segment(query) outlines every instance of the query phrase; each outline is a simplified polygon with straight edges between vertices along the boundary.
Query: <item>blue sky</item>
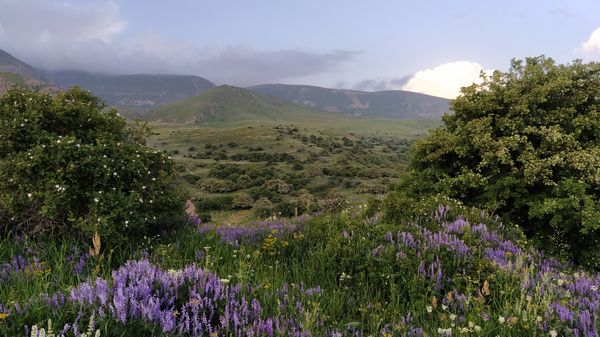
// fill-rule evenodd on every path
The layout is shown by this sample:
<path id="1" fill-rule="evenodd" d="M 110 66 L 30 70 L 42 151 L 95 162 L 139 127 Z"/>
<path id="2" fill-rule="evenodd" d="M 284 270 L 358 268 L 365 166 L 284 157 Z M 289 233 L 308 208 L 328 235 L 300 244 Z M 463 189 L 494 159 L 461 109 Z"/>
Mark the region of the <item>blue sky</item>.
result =
<path id="1" fill-rule="evenodd" d="M 342 1 L 222 0 L 218 1 L 98 0 L 0 0 L 0 47 L 38 67 L 53 69 L 69 68 L 112 73 L 177 73 L 203 76 L 217 83 L 226 83 L 243 86 L 270 82 L 299 83 L 367 90 L 402 89 L 424 92 L 449 97 L 455 96 L 459 86 L 475 81 L 480 70 L 506 69 L 511 59 L 544 54 L 562 63 L 578 58 L 600 61 L 600 30 L 593 34 L 600 26 L 600 1 L 469 1 L 465 0 L 445 1 Z"/>

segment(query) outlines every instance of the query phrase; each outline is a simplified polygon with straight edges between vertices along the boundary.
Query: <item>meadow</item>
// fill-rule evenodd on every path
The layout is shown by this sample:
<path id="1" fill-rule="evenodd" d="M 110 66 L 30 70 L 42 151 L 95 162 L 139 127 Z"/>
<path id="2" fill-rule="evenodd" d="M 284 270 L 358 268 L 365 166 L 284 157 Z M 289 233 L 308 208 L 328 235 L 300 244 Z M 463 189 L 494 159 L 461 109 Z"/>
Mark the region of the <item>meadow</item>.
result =
<path id="1" fill-rule="evenodd" d="M 283 220 L 254 222 L 241 225 L 205 224 L 194 218 L 174 236 L 149 238 L 128 253 L 105 251 L 100 240 L 90 240 L 88 249 L 68 240 L 61 244 L 38 242 L 25 237 L 1 241 L 0 295 L 3 300 L 0 330 L 6 336 L 30 336 L 35 329 L 67 336 L 180 336 L 497 336 L 596 336 L 600 277 L 546 256 L 530 246 L 518 229 L 505 227 L 496 217 L 460 206 L 453 208 L 441 206 L 418 221 L 408 223 L 388 222 L 379 213 L 369 216 L 363 207 L 351 207 L 335 215 L 322 214 Z"/>
<path id="2" fill-rule="evenodd" d="M 352 202 L 364 202 L 368 199 L 387 193 L 406 165 L 408 151 L 413 140 L 424 134 L 428 128 L 435 126 L 439 122 L 426 120 L 394 121 L 341 118 L 342 124 L 312 123 L 283 124 L 277 123 L 246 123 L 242 126 L 230 123 L 189 126 L 180 124 L 152 123 L 153 134 L 149 139 L 149 145 L 167 153 L 178 163 L 182 178 L 182 182 L 196 206 L 196 210 L 204 220 L 216 219 L 228 223 L 256 219 L 275 214 L 279 216 L 292 216 L 318 210 L 319 205 L 340 198 Z M 260 198 L 266 205 L 255 205 Z"/>

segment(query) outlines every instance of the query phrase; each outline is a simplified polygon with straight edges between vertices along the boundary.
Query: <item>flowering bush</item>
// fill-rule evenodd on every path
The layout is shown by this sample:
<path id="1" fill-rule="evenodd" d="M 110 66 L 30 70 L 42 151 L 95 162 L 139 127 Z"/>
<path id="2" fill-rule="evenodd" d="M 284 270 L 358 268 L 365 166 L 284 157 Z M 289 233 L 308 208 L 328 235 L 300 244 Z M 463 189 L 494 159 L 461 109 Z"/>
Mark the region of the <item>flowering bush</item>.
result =
<path id="1" fill-rule="evenodd" d="M 172 161 L 164 155 L 145 146 L 146 127 L 135 124 L 128 124 L 113 110 L 108 109 L 99 99 L 77 88 L 53 96 L 17 89 L 11 90 L 0 99 L 0 232 L 57 233 L 88 237 L 97 232 L 110 244 L 116 244 L 137 235 L 141 236 L 151 231 L 169 228 L 183 212 L 183 200 L 173 186 L 174 169 Z"/>

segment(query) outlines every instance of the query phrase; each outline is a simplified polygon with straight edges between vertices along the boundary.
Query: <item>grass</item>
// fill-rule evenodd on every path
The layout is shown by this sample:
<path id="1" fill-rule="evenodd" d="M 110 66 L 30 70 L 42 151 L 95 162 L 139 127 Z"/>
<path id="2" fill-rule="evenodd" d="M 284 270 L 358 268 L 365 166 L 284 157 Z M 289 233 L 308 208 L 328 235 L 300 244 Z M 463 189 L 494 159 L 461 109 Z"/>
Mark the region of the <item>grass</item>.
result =
<path id="1" fill-rule="evenodd" d="M 421 120 L 402 121 L 366 120 L 344 118 L 345 123 L 333 123 L 307 125 L 258 122 L 240 126 L 235 123 L 212 123 L 208 126 L 161 123 L 152 123 L 153 135 L 149 141 L 149 145 L 167 152 L 179 163 L 183 182 L 194 201 L 213 200 L 227 195 L 248 194 L 255 200 L 265 196 L 274 203 L 273 212 L 294 215 L 293 207 L 302 191 L 307 191 L 317 200 L 334 191 L 343 194 L 347 199 L 360 202 L 386 192 L 405 165 L 407 152 L 411 142 L 426 132 L 427 128 L 433 126 L 436 122 Z M 289 192 L 279 193 L 269 190 L 266 185 L 270 180 L 280 180 L 291 186 Z M 214 183 L 229 186 L 222 189 L 214 188 Z M 202 211 L 197 202 L 198 211 Z M 227 175 L 224 170 L 231 170 Z"/>
<path id="2" fill-rule="evenodd" d="M 157 240 L 149 240 L 136 249 L 124 250 L 118 253 L 101 250 L 99 256 L 88 256 L 80 270 L 73 258 L 75 242 L 40 244 L 31 239 L 5 240 L 0 243 L 3 261 L 10 262 L 14 256 L 24 255 L 30 267 L 0 273 L 0 297 L 8 315 L 0 319 L 0 334 L 9 336 L 22 335 L 25 326 L 42 325 L 51 317 L 58 332 L 66 322 L 72 324 L 79 317 L 79 327 L 84 330 L 92 313 L 103 336 L 181 335 L 160 320 L 134 313 L 131 304 L 125 306 L 126 318 L 122 322 L 112 310 L 118 310 L 117 293 L 109 294 L 107 305 L 101 305 L 97 296 L 92 294 L 91 302 L 78 294 L 92 283 L 91 294 L 98 292 L 93 285 L 97 277 L 107 281 L 110 289 L 118 274 L 126 272 L 132 275 L 154 267 L 158 273 L 154 282 L 168 282 L 153 290 L 157 299 L 173 298 L 173 304 L 164 303 L 180 313 L 172 318 L 176 324 L 181 323 L 186 310 L 192 307 L 213 318 L 217 336 L 227 336 L 259 329 L 250 322 L 221 321 L 227 311 L 268 325 L 270 319 L 287 323 L 276 336 L 292 335 L 333 336 L 468 336 L 499 335 L 503 336 L 596 335 L 598 326 L 595 302 L 600 295 L 596 291 L 600 278 L 544 257 L 529 246 L 516 229 L 505 227 L 492 217 L 465 209 L 450 210 L 442 208 L 416 223 L 389 223 L 376 217 L 369 218 L 361 209 L 350 208 L 335 216 L 325 215 L 310 219 L 252 223 L 235 226 L 203 224 L 183 227 L 177 234 Z M 238 294 L 235 298 L 220 299 L 206 289 L 193 286 L 208 281 L 189 276 L 191 264 L 199 272 L 214 276 L 212 286 Z M 195 295 L 216 306 L 213 314 L 195 306 Z M 244 314 L 243 303 L 258 303 L 261 309 L 259 315 Z M 160 289 L 182 278 L 190 280 L 164 294 Z M 65 303 L 52 304 L 50 298 L 59 293 L 66 297 Z M 146 278 L 134 278 L 123 291 L 134 288 Z M 139 296 L 139 305 L 147 305 L 143 296 Z M 39 258 L 39 268 L 35 266 L 34 257 Z M 258 335 L 270 335 L 265 330 Z"/>

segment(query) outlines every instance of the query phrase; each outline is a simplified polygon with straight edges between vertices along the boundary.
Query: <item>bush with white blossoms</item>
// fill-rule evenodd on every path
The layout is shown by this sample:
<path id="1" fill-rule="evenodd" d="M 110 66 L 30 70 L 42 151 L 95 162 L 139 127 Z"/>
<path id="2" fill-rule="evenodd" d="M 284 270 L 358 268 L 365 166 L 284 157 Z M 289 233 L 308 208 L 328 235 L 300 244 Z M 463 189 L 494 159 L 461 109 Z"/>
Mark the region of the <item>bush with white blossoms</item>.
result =
<path id="1" fill-rule="evenodd" d="M 148 130 L 145 125 L 127 122 L 93 95 L 75 87 L 54 97 L 21 89 L 13 89 L 0 98 L 0 233 L 59 233 L 88 238 L 97 232 L 111 244 L 115 244 L 161 229 L 170 228 L 183 213 L 184 200 L 174 187 L 174 164 L 167 156 L 144 145 Z"/>

